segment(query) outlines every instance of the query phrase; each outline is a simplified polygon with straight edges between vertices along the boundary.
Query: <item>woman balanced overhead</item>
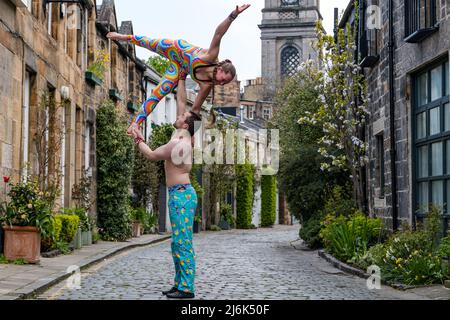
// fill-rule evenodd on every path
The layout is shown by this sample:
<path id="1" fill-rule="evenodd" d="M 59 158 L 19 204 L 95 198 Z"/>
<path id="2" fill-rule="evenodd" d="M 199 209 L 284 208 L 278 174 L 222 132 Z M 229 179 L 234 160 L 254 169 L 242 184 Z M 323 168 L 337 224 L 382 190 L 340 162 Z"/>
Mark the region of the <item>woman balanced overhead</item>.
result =
<path id="1" fill-rule="evenodd" d="M 199 84 L 200 89 L 191 111 L 199 114 L 203 103 L 209 94 L 214 85 L 224 85 L 232 81 L 236 74 L 236 70 L 230 60 L 218 61 L 221 40 L 233 21 L 237 18 L 240 13 L 247 9 L 251 5 L 247 4 L 241 6 L 237 6 L 221 24 L 216 29 L 209 48 L 205 49 L 192 45 L 184 40 L 154 39 L 148 38 L 144 36 L 130 35 L 125 35 L 114 32 L 108 33 L 107 37 L 113 40 L 126 41 L 130 41 L 134 44 L 148 49 L 170 60 L 169 67 L 158 85 L 153 91 L 151 95 L 143 105 L 141 110 L 128 130 L 129 134 L 135 127 L 140 125 L 156 107 L 159 102 L 177 86 L 180 73 L 190 74 L 191 78 Z"/>

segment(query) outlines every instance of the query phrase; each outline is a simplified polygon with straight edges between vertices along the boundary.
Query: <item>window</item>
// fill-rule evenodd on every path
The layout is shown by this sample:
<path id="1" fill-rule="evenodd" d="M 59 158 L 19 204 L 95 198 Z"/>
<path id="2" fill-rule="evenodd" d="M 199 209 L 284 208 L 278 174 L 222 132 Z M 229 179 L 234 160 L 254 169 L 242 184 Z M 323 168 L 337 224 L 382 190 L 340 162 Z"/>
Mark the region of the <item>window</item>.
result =
<path id="1" fill-rule="evenodd" d="M 88 40 L 87 36 L 88 32 L 87 15 L 87 9 L 77 9 L 77 20 L 80 22 L 77 25 L 77 32 L 76 30 L 77 38 L 77 65 L 84 71 L 87 67 L 87 58 Z"/>
<path id="2" fill-rule="evenodd" d="M 264 107 L 263 112 L 263 117 L 265 120 L 269 120 L 271 116 L 271 111 L 270 107 Z"/>
<path id="3" fill-rule="evenodd" d="M 52 35 L 52 23 L 53 7 L 53 3 L 49 3 L 48 5 L 47 3 L 47 30 L 49 35 Z"/>
<path id="4" fill-rule="evenodd" d="M 405 2 L 405 42 L 416 43 L 421 41 L 431 34 L 437 30 L 436 21 L 436 13 L 437 9 L 436 4 L 436 0 L 410 0 Z"/>
<path id="5" fill-rule="evenodd" d="M 92 127 L 93 127 L 92 123 L 88 122 L 85 123 L 84 145 L 84 169 L 87 170 L 91 170 L 92 165 L 91 160 L 91 146 L 93 145 L 92 140 Z"/>
<path id="6" fill-rule="evenodd" d="M 446 215 L 450 215 L 450 207 L 444 205 L 450 203 L 450 106 L 448 84 L 449 65 L 447 61 L 431 66 L 414 77 L 414 91 L 415 95 L 413 116 L 415 120 L 414 126 L 415 148 L 415 189 L 416 209 L 419 214 L 427 213 L 430 202 L 440 207 Z"/>
<path id="7" fill-rule="evenodd" d="M 289 6 L 298 6 L 299 4 L 299 0 L 281 0 L 281 5 L 282 7 Z"/>
<path id="8" fill-rule="evenodd" d="M 33 84 L 35 76 L 30 72 L 26 70 L 25 75 L 23 90 L 23 100 L 22 115 L 23 119 L 22 124 L 22 155 L 21 159 L 22 163 L 22 172 L 21 170 L 22 178 L 26 178 L 28 175 L 28 168 L 29 156 L 30 134 L 30 108 L 32 96 Z"/>
<path id="9" fill-rule="evenodd" d="M 254 118 L 255 110 L 255 106 L 247 106 L 247 118 L 251 120 L 255 119 Z"/>
<path id="10" fill-rule="evenodd" d="M 282 50 L 281 55 L 281 73 L 282 77 L 290 77 L 294 76 L 297 72 L 300 64 L 300 56 L 299 52 L 295 47 L 291 46 L 287 46 Z"/>
<path id="11" fill-rule="evenodd" d="M 385 165 L 384 154 L 385 150 L 384 145 L 384 138 L 383 134 L 380 134 L 376 136 L 376 168 L 376 184 L 379 189 L 378 199 L 379 198 L 384 198 L 385 192 Z"/>

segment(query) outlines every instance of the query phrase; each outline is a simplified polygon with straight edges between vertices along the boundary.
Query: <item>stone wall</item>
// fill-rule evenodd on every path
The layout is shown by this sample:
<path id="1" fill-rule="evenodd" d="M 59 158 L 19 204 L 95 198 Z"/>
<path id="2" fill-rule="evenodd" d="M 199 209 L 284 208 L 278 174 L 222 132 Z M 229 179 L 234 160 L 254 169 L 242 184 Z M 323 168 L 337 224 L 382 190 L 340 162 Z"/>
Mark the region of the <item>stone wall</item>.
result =
<path id="1" fill-rule="evenodd" d="M 143 99 L 139 83 L 143 73 L 131 58 L 135 53 L 133 46 L 119 48 L 119 44 L 108 40 L 104 29 L 99 27 L 95 8 L 96 2 L 92 1 L 93 7 L 83 9 L 87 24 L 87 46 L 80 47 L 76 27 L 78 23 L 74 9 L 77 5 L 66 5 L 66 14 L 60 18 L 59 4 L 52 4 L 52 17 L 51 32 L 48 31 L 47 13 L 42 6 L 42 0 L 34 0 L 30 11 L 25 7 L 18 8 L 8 0 L 0 1 L 0 110 L 0 174 L 10 176 L 17 182 L 25 165 L 21 162 L 25 153 L 29 152 L 29 162 L 32 167 L 32 173 L 37 171 L 37 154 L 32 139 L 36 130 L 36 119 L 41 97 L 44 91 L 49 88 L 53 90 L 56 104 L 62 104 L 61 91 L 63 87 L 69 87 L 68 105 L 59 111 L 56 126 L 64 126 L 65 134 L 64 144 L 51 161 L 56 166 L 49 171 L 57 170 L 60 164 L 64 175 L 63 192 L 60 205 L 68 207 L 73 205 L 71 193 L 73 185 L 78 183 L 86 164 L 85 159 L 89 159 L 94 181 L 96 176 L 95 143 L 95 111 L 102 101 L 109 98 L 109 89 L 113 87 L 119 90 L 124 99 L 115 104 L 125 114 L 127 101 L 131 98 L 140 103 Z M 85 79 L 85 69 L 94 61 L 95 53 L 104 48 L 113 56 L 105 74 L 103 85 L 92 86 Z M 29 113 L 28 145 L 22 144 L 26 135 L 22 130 L 24 115 L 22 111 L 24 86 L 26 71 L 31 74 Z M 112 16 L 108 21 L 116 21 L 114 8 L 112 1 L 103 1 L 103 5 L 99 8 L 99 12 L 105 12 Z M 90 146 L 88 151 L 85 145 L 86 129 L 89 125 Z M 117 26 L 110 25 L 104 28 L 117 29 Z M 95 182 L 91 194 L 96 195 Z M 2 183 L 0 190 L 2 195 L 4 187 Z"/>
<path id="2" fill-rule="evenodd" d="M 404 42 L 405 28 L 405 12 L 404 1 L 394 0 L 394 35 L 395 113 L 395 127 L 397 182 L 398 216 L 401 222 L 412 223 L 414 208 L 412 172 L 413 140 L 411 133 L 411 109 L 413 93 L 412 84 L 412 74 L 439 58 L 448 56 L 450 45 L 450 39 L 449 34 L 450 28 L 448 0 L 437 0 L 438 8 L 439 31 L 419 43 L 408 43 Z M 379 33 L 380 60 L 373 68 L 366 68 L 365 72 L 368 83 L 368 95 L 371 101 L 369 109 L 371 113 L 367 134 L 370 161 L 368 171 L 368 195 L 370 211 L 373 215 L 383 217 L 390 226 L 392 226 L 392 215 L 390 149 L 390 141 L 389 66 L 389 56 L 388 45 L 389 38 L 388 1 L 380 1 L 382 13 L 382 27 Z M 383 134 L 384 142 L 385 174 L 385 198 L 379 196 L 380 189 L 376 177 L 376 166 L 377 156 L 375 135 Z"/>

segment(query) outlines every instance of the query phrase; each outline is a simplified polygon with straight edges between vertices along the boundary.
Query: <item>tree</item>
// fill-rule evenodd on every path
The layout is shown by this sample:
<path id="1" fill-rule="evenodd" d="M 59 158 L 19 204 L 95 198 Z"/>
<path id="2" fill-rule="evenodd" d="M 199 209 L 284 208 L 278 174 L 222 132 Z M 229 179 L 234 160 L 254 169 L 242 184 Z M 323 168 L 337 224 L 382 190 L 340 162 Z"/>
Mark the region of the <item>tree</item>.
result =
<path id="1" fill-rule="evenodd" d="M 167 59 L 159 55 L 155 55 L 153 56 L 152 56 L 148 59 L 147 64 L 155 70 L 161 75 L 164 75 L 170 64 L 170 61 Z"/>
<path id="2" fill-rule="evenodd" d="M 336 43 L 333 36 L 325 35 L 320 20 L 316 27 L 318 40 L 315 46 L 318 52 L 318 64 L 324 68 L 317 73 L 316 85 L 315 89 L 320 93 L 317 97 L 319 106 L 315 111 L 308 112 L 298 120 L 300 124 L 309 124 L 321 127 L 323 135 L 316 141 L 320 144 L 319 152 L 324 158 L 322 165 L 322 170 L 330 170 L 341 169 L 349 173 L 353 183 L 354 198 L 360 210 L 365 211 L 364 202 L 364 166 L 368 160 L 366 154 L 367 146 L 364 136 L 364 128 L 368 114 L 367 107 L 367 100 L 365 94 L 365 81 L 360 67 L 355 60 L 355 45 L 354 36 L 356 32 L 348 24 L 346 30 L 339 29 Z M 306 68 L 312 68 L 312 64 L 306 64 Z M 357 1 L 355 12 L 358 13 Z"/>
<path id="3" fill-rule="evenodd" d="M 337 169 L 333 171 L 322 171 L 320 167 L 325 158 L 317 152 L 318 142 L 323 136 L 322 128 L 317 124 L 308 123 L 300 125 L 297 120 L 307 114 L 315 112 L 320 106 L 318 100 L 319 92 L 316 87 L 317 80 L 320 76 L 317 68 L 303 66 L 303 69 L 295 76 L 286 80 L 283 87 L 278 91 L 275 100 L 274 116 L 268 126 L 279 129 L 280 143 L 280 169 L 278 175 L 280 189 L 285 195 L 291 213 L 300 221 L 305 222 L 318 212 L 323 209 L 326 197 L 335 185 L 344 185 L 348 179 L 341 170 Z"/>

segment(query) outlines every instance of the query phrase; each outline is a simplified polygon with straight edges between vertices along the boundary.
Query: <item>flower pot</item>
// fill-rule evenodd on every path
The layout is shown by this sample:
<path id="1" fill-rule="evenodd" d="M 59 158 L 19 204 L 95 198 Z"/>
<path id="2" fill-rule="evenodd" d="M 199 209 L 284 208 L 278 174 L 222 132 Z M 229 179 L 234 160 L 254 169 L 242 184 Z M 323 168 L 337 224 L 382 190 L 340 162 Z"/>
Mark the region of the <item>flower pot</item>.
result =
<path id="1" fill-rule="evenodd" d="M 231 228 L 230 229 L 230 225 L 226 220 L 222 220 L 220 221 L 218 226 L 223 230 L 230 230 Z"/>
<path id="2" fill-rule="evenodd" d="M 92 245 L 92 233 L 89 229 L 89 231 L 82 231 L 81 233 L 82 241 L 82 245 L 84 246 L 88 246 Z"/>
<path id="3" fill-rule="evenodd" d="M 94 86 L 96 85 L 100 86 L 103 84 L 103 80 L 97 77 L 93 72 L 87 71 L 85 73 L 85 78 L 88 83 Z"/>
<path id="4" fill-rule="evenodd" d="M 133 222 L 132 229 L 132 236 L 135 237 L 140 237 L 142 228 L 142 224 L 139 222 Z"/>
<path id="5" fill-rule="evenodd" d="M 193 228 L 194 233 L 199 233 L 200 229 L 200 223 L 199 223 L 196 221 L 194 221 Z"/>
<path id="6" fill-rule="evenodd" d="M 5 233 L 4 254 L 5 258 L 10 261 L 13 261 L 19 258 L 22 258 L 29 263 L 39 263 L 40 259 L 40 252 L 41 238 L 39 229 L 35 227 L 23 227 L 13 226 L 11 227 L 7 226 L 3 227 Z"/>
<path id="7" fill-rule="evenodd" d="M 80 226 L 77 230 L 77 232 L 73 241 L 72 244 L 75 249 L 80 249 L 82 246 L 82 234 Z"/>

